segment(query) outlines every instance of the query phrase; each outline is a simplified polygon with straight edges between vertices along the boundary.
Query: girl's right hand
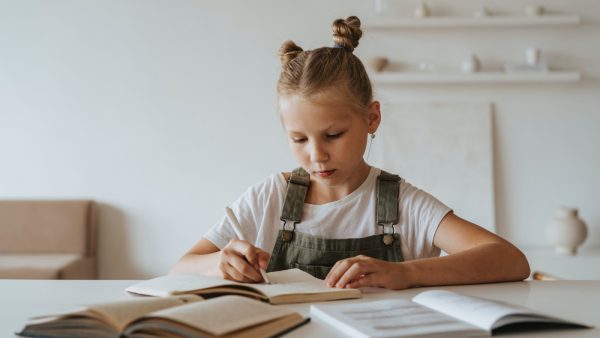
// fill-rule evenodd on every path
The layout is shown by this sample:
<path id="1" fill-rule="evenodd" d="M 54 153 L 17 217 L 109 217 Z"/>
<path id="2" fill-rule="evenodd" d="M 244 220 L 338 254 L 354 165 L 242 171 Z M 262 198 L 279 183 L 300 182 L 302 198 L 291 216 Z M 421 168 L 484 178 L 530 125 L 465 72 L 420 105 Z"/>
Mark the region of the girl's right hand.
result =
<path id="1" fill-rule="evenodd" d="M 245 241 L 235 239 L 231 239 L 227 245 L 221 250 L 218 265 L 219 269 L 223 275 L 223 278 L 240 282 L 260 282 L 264 280 L 259 272 L 259 268 L 266 269 L 269 261 L 270 255 L 266 252 Z"/>

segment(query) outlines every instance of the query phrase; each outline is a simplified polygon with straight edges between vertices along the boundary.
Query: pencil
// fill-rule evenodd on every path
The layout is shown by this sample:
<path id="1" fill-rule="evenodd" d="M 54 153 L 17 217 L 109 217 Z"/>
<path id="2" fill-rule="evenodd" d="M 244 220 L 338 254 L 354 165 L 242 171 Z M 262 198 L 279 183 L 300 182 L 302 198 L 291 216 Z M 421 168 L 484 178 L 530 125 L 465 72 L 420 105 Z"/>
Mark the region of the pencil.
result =
<path id="1" fill-rule="evenodd" d="M 246 240 L 246 239 L 243 233 L 242 228 L 237 218 L 230 207 L 226 207 L 225 209 L 227 218 L 228 218 L 232 225 L 237 237 L 241 240 Z M 265 283 L 270 284 L 270 282 L 267 276 L 265 271 L 261 268 L 259 266 L 259 271 Z"/>

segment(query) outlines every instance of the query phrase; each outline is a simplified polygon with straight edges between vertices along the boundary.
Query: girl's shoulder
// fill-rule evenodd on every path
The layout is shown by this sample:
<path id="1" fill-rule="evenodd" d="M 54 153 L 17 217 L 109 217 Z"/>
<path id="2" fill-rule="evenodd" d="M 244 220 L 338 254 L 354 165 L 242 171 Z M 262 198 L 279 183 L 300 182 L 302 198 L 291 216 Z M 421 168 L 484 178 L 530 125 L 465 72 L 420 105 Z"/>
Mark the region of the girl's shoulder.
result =
<path id="1" fill-rule="evenodd" d="M 273 173 L 248 187 L 245 192 L 246 197 L 252 198 L 267 197 L 271 196 L 275 194 L 279 195 L 281 192 L 285 192 L 287 181 L 286 181 L 289 173 Z"/>

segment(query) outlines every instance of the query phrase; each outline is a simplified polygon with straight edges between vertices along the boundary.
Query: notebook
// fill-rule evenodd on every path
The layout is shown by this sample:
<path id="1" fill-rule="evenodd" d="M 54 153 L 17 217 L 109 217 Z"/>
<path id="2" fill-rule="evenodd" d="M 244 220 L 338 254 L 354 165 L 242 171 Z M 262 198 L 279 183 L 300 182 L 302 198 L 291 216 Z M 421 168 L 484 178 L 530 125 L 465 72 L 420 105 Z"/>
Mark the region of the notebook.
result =
<path id="1" fill-rule="evenodd" d="M 271 284 L 243 283 L 199 275 L 168 275 L 148 280 L 129 286 L 125 291 L 142 295 L 162 297 L 185 294 L 195 294 L 205 296 L 216 296 L 233 294 L 255 298 L 275 304 L 282 304 L 312 302 L 357 298 L 362 297 L 359 289 L 341 289 L 327 287 L 323 281 L 299 269 L 285 270 L 267 273 Z"/>
<path id="2" fill-rule="evenodd" d="M 314 319 L 318 319 L 332 325 L 349 336 L 358 337 L 485 337 L 501 331 L 545 329 L 555 327 L 586 328 L 588 326 L 539 313 L 525 308 L 496 301 L 473 297 L 442 290 L 431 290 L 420 293 L 411 300 L 395 299 L 344 304 L 320 304 L 311 306 L 310 312 Z"/>

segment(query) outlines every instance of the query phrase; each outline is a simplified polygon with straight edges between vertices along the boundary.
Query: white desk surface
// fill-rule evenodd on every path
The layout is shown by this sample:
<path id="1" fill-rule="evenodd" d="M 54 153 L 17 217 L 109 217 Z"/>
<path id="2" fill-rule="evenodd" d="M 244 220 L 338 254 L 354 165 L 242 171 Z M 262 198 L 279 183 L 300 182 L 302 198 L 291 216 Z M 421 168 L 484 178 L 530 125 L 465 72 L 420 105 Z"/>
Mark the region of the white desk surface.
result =
<path id="1" fill-rule="evenodd" d="M 594 326 L 594 329 L 575 329 L 516 334 L 510 334 L 511 337 L 600 337 L 600 281 L 527 281 L 523 282 L 472 285 L 468 286 L 438 287 L 434 288 L 451 290 L 465 294 L 499 300 L 522 305 L 552 315 Z M 16 331 L 20 330 L 28 317 L 52 313 L 57 311 L 70 309 L 82 304 L 123 299 L 133 297 L 123 290 L 136 281 L 120 280 L 0 280 L 0 337 L 12 337 Z M 344 337 L 340 332 L 313 317 L 311 322 L 289 333 L 284 337 Z M 390 298 L 410 298 L 425 288 L 400 291 L 391 291 L 380 289 L 365 289 L 362 299 L 342 301 L 337 302 L 358 302 L 370 300 Z M 310 304 L 292 304 L 279 306 L 293 309 L 308 317 Z"/>

